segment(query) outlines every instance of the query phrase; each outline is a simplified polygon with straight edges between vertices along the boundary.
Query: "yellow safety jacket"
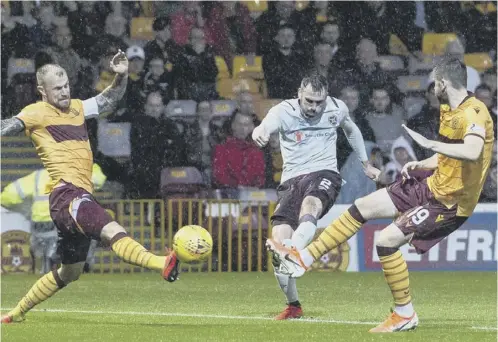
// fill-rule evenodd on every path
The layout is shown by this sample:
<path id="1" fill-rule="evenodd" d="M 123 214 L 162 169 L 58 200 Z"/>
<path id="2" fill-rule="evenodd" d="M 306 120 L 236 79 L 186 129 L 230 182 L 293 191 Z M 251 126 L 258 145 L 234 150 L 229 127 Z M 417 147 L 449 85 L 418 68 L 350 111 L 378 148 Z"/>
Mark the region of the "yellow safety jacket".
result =
<path id="1" fill-rule="evenodd" d="M 1 206 L 8 208 L 21 204 L 28 198 L 32 198 L 31 215 L 31 222 L 51 222 L 49 203 L 49 195 L 45 193 L 45 188 L 50 179 L 48 172 L 44 169 L 39 169 L 26 176 L 15 181 L 6 186 L 2 193 L 0 195 L 0 202 Z M 95 189 L 100 189 L 106 181 L 106 177 L 103 173 L 99 165 L 93 163 L 92 178 Z"/>

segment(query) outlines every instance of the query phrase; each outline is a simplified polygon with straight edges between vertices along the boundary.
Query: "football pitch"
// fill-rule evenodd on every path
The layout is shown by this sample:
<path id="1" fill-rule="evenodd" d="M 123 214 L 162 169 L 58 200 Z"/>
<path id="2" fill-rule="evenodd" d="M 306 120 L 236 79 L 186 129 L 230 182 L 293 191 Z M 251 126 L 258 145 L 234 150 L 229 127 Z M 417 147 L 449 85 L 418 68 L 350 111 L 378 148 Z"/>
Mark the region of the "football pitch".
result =
<path id="1" fill-rule="evenodd" d="M 77 281 L 29 313 L 24 323 L 2 326 L 2 342 L 31 341 L 262 341 L 485 341 L 497 341 L 496 272 L 414 272 L 410 274 L 414 303 L 420 319 L 420 325 L 416 331 L 386 335 L 373 335 L 367 331 L 387 316 L 391 303 L 391 296 L 381 273 L 317 273 L 308 274 L 297 281 L 306 319 L 290 321 L 272 321 L 272 317 L 284 308 L 282 295 L 272 273 L 184 273 L 176 283 L 171 284 L 150 273 L 142 274 L 84 275 Z M 37 278 L 32 275 L 3 275 L 1 281 L 1 301 L 2 313 L 14 306 Z"/>

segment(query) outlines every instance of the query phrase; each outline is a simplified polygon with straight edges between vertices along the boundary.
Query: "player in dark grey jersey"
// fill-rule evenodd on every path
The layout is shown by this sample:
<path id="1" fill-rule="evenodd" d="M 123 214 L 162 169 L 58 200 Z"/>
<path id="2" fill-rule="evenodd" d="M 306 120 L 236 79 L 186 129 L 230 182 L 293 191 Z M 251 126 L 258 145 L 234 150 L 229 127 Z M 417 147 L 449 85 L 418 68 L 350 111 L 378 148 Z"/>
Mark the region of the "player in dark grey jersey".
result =
<path id="1" fill-rule="evenodd" d="M 316 222 L 330 210 L 341 188 L 342 180 L 338 172 L 336 154 L 337 128 L 342 127 L 350 144 L 362 162 L 367 177 L 376 180 L 380 171 L 369 164 L 361 132 L 350 117 L 347 107 L 342 101 L 328 96 L 328 86 L 326 78 L 319 75 L 313 75 L 303 79 L 298 92 L 298 98 L 284 101 L 272 108 L 259 126 L 254 129 L 252 136 L 257 145 L 262 147 L 267 144 L 272 133 L 278 132 L 283 160 L 283 172 L 281 182 L 278 188 L 278 203 L 272 218 L 272 239 L 298 249 L 303 248 L 311 242 L 317 229 Z M 274 259 L 274 268 L 276 277 L 287 299 L 288 307 L 274 319 L 279 320 L 302 317 L 302 310 L 297 296 L 296 280 L 280 272 L 281 264 Z"/>

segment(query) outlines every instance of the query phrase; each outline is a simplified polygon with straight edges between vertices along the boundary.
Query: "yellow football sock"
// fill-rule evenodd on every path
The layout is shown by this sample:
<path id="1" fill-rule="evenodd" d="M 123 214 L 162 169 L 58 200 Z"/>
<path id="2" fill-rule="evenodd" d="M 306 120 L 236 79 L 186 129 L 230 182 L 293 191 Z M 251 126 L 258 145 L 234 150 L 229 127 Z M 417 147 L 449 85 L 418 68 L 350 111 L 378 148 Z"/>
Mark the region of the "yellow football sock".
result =
<path id="1" fill-rule="evenodd" d="M 411 301 L 411 297 L 409 285 L 409 274 L 407 265 L 400 251 L 398 249 L 395 253 L 385 256 L 379 256 L 380 262 L 382 266 L 385 278 L 391 290 L 394 300 L 396 306 L 403 306 L 409 304 Z"/>
<path id="2" fill-rule="evenodd" d="M 330 224 L 318 237 L 317 239 L 306 248 L 310 255 L 316 260 L 326 253 L 337 247 L 346 241 L 358 232 L 364 222 L 364 220 L 359 221 L 352 216 L 351 209 L 344 213 Z"/>
<path id="3" fill-rule="evenodd" d="M 17 305 L 9 314 L 15 318 L 16 316 L 23 315 L 33 308 L 33 307 L 42 302 L 46 300 L 56 293 L 60 288 L 65 286 L 58 284 L 54 276 L 54 271 L 46 274 L 39 279 L 32 287 L 28 292 L 20 301 Z M 60 284 L 62 282 L 59 280 Z"/>
<path id="4" fill-rule="evenodd" d="M 128 236 L 125 236 L 112 243 L 112 248 L 115 253 L 123 260 L 128 263 L 150 269 L 155 270 L 162 271 L 165 265 L 166 257 L 162 256 L 158 256 L 148 251 L 140 244 Z"/>

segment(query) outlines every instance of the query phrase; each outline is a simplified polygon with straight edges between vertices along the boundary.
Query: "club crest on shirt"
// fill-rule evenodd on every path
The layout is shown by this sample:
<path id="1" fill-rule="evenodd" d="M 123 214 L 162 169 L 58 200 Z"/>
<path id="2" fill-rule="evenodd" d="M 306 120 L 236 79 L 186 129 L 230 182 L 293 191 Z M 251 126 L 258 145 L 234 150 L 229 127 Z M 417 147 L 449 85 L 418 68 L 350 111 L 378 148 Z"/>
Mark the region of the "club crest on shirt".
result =
<path id="1" fill-rule="evenodd" d="M 330 124 L 334 126 L 337 125 L 337 116 L 330 116 L 328 119 Z"/>

